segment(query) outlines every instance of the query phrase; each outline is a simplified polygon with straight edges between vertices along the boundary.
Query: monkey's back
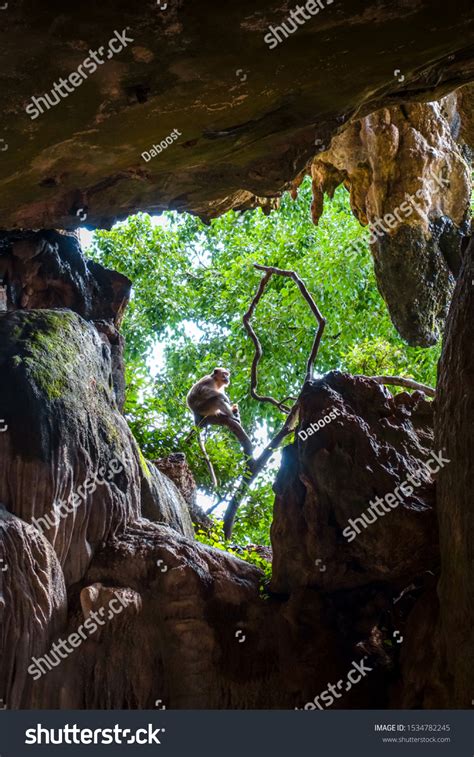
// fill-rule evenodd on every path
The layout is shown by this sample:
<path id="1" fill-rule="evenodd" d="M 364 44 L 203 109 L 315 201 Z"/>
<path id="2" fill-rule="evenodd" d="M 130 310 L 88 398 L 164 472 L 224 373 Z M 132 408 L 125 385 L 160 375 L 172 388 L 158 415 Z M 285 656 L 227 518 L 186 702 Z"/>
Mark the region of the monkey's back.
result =
<path id="1" fill-rule="evenodd" d="M 216 390 L 214 387 L 214 379 L 210 374 L 202 378 L 192 386 L 186 397 L 186 401 L 189 408 L 194 411 L 197 407 L 199 405 L 206 401 L 215 394 Z"/>

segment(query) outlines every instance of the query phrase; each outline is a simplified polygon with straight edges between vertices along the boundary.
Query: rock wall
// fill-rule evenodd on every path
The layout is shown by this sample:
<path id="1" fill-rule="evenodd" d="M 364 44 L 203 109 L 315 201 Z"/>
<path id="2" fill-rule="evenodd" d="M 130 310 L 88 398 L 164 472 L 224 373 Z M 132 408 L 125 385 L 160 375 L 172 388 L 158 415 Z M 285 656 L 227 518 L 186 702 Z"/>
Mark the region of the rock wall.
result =
<path id="1" fill-rule="evenodd" d="M 474 460 L 474 446 L 472 438 L 474 415 L 474 359 L 470 327 L 474 314 L 474 246 L 471 242 L 466 252 L 449 315 L 439 370 L 438 398 L 436 404 L 435 425 L 437 444 L 444 447 L 451 462 L 440 474 L 438 485 L 438 511 L 442 565 L 441 579 L 438 591 L 440 606 L 438 668 L 449 683 L 447 699 L 452 707 L 469 708 L 472 703 L 472 683 L 474 671 L 474 636 L 473 632 L 474 586 L 473 578 L 474 562 L 474 517 L 472 503 L 472 475 Z"/>
<path id="2" fill-rule="evenodd" d="M 9 428 L 0 437 L 0 499 L 10 511 L 27 522 L 36 522 L 53 545 L 63 568 L 67 584 L 77 581 L 84 573 L 98 545 L 139 514 L 140 498 L 138 452 L 126 422 L 116 408 L 112 389 L 110 353 L 92 325 L 68 310 L 23 310 L 0 315 L 0 414 Z"/>
<path id="3" fill-rule="evenodd" d="M 43 650 L 65 625 L 67 617 L 67 598 L 63 575 L 57 556 L 50 544 L 37 529 L 7 511 L 2 504 L 0 509 L 0 700 L 8 709 L 26 708 L 31 702 L 33 682 L 27 670 L 32 658 Z"/>
<path id="4" fill-rule="evenodd" d="M 410 395 L 404 392 L 393 397 L 387 389 L 368 379 L 334 372 L 304 387 L 297 441 L 284 449 L 282 466 L 275 484 L 276 497 L 272 529 L 273 565 L 272 589 L 279 593 L 288 593 L 302 586 L 317 586 L 331 592 L 350 589 L 376 582 L 386 582 L 401 589 L 410 580 L 428 570 L 436 570 L 439 564 L 434 483 L 430 473 L 419 477 L 419 486 L 410 486 L 408 477 L 417 475 L 433 452 L 432 405 L 419 391 Z M 378 496 L 383 501 L 387 494 L 393 507 L 378 503 L 369 514 L 368 507 Z M 313 430 L 311 423 L 329 421 L 319 429 Z M 401 487 L 404 481 L 410 489 Z"/>
<path id="5" fill-rule="evenodd" d="M 297 441 L 286 448 L 277 481 L 273 527 L 273 576 L 268 595 L 262 595 L 262 573 L 248 563 L 194 541 L 189 507 L 194 493 L 180 457 L 156 462 L 171 474 L 188 500 L 164 473 L 143 458 L 117 405 L 110 343 L 101 338 L 115 319 L 87 320 L 58 300 L 57 307 L 15 308 L 9 298 L 10 310 L 0 313 L 0 551 L 0 694 L 8 708 L 323 708 L 318 697 L 332 682 L 341 688 L 352 665 L 363 665 L 368 674 L 323 705 L 336 708 L 465 706 L 470 681 L 456 655 L 455 644 L 468 648 L 468 593 L 456 609 L 448 596 L 463 587 L 470 557 L 466 502 L 468 479 L 453 467 L 442 467 L 440 510 L 441 551 L 436 520 L 436 484 L 431 474 L 419 472 L 443 443 L 454 460 L 460 456 L 458 436 L 433 435 L 432 403 L 420 392 L 393 395 L 373 381 L 334 372 L 304 387 Z M 467 428 L 469 357 L 459 360 L 457 343 L 465 331 L 465 308 L 471 304 L 467 283 L 473 275 L 466 262 L 460 281 L 461 302 L 453 307 L 443 360 L 444 389 L 437 408 L 438 429 L 447 429 L 446 416 L 454 412 L 454 428 Z M 462 410 L 454 410 L 447 387 L 461 375 Z M 361 526 L 358 520 L 378 495 L 386 505 Z M 441 561 L 440 609 L 435 594 Z M 401 487 L 414 476 L 411 493 Z M 469 462 L 469 450 L 459 458 Z"/>
<path id="6" fill-rule="evenodd" d="M 379 290 L 386 302 L 395 327 L 411 345 L 429 346 L 436 342 L 443 330 L 456 276 L 459 272 L 463 239 L 469 232 L 471 190 L 470 157 L 460 131 L 461 117 L 459 111 L 463 98 L 463 89 L 436 102 L 398 105 L 381 110 L 352 123 L 338 136 L 333 139 L 329 150 L 318 155 L 312 165 L 313 187 L 313 218 L 317 224 L 323 210 L 325 192 L 331 196 L 338 185 L 343 184 L 349 189 L 352 211 L 363 225 L 370 224 L 370 240 Z M 467 127 L 470 116 L 465 107 L 462 112 Z M 350 256 L 350 249 L 340 252 Z"/>
<path id="7" fill-rule="evenodd" d="M 125 277 L 85 260 L 75 237 L 54 232 L 3 234 L 0 249 L 0 267 L 7 296 L 7 312 L 0 312 L 0 416 L 3 422 L 0 437 L 0 500 L 9 511 L 29 523 L 35 523 L 54 547 L 68 586 L 82 578 L 98 546 L 140 516 L 142 507 L 148 507 L 154 520 L 169 524 L 191 537 L 193 532 L 188 510 L 171 481 L 146 464 L 120 410 L 124 385 L 121 337 L 117 329 L 128 299 L 130 283 Z"/>

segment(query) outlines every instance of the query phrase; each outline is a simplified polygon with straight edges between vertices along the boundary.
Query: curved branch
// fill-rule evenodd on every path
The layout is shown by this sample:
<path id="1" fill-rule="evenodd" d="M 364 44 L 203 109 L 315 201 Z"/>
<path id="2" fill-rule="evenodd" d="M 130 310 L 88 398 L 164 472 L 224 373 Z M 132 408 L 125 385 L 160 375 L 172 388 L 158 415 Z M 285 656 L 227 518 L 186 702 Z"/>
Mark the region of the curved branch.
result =
<path id="1" fill-rule="evenodd" d="M 297 284 L 302 295 L 309 305 L 319 324 L 308 360 L 305 380 L 313 380 L 313 368 L 326 322 L 313 299 L 306 286 L 295 271 L 280 269 L 273 266 L 267 266 L 254 263 L 256 269 L 265 272 L 260 282 L 256 293 L 247 311 L 243 317 L 243 324 L 255 347 L 255 352 L 251 368 L 251 383 L 250 392 L 252 397 L 258 401 L 271 403 L 281 411 L 288 414 L 292 409 L 284 403 L 287 400 L 279 401 L 270 396 L 259 395 L 257 391 L 258 377 L 258 365 L 263 354 L 261 344 L 251 324 L 251 319 L 268 283 L 273 275 L 278 275 L 290 278 Z"/>
<path id="2" fill-rule="evenodd" d="M 248 488 L 264 467 L 274 452 L 279 446 L 285 437 L 291 433 L 295 428 L 298 421 L 299 403 L 297 402 L 291 410 L 283 426 L 255 461 L 252 468 L 248 473 L 244 475 L 227 508 L 224 517 L 224 533 L 226 540 L 231 537 L 236 514 L 239 506 L 248 490 Z"/>
<path id="3" fill-rule="evenodd" d="M 250 393 L 252 397 L 258 401 L 271 403 L 283 412 L 289 413 L 290 408 L 270 396 L 265 396 L 257 394 L 258 375 L 257 371 L 259 362 L 263 354 L 261 344 L 250 322 L 256 307 L 263 294 L 266 286 L 272 275 L 272 273 L 268 271 L 261 280 L 256 293 L 247 311 L 243 317 L 243 325 L 254 344 L 255 348 L 255 352 L 251 367 L 251 382 Z"/>
<path id="4" fill-rule="evenodd" d="M 307 363 L 306 381 L 313 380 L 313 375 L 314 363 L 316 358 L 326 322 L 305 284 L 296 272 L 258 264 L 254 264 L 254 267 L 259 270 L 265 271 L 265 275 L 261 283 L 265 281 L 263 289 L 272 274 L 290 277 L 298 286 L 302 295 L 309 305 L 318 322 L 319 326 L 312 347 Z"/>
<path id="5" fill-rule="evenodd" d="M 257 373 L 258 365 L 263 353 L 260 342 L 250 322 L 252 316 L 272 275 L 281 275 L 292 279 L 298 286 L 302 295 L 309 305 L 318 322 L 318 327 L 307 363 L 306 374 L 304 383 L 313 379 L 313 368 L 326 322 L 303 281 L 294 271 L 253 263 L 256 269 L 265 272 L 247 312 L 243 315 L 243 325 L 256 347 L 251 369 L 251 396 L 258 401 L 269 402 L 288 414 L 285 423 L 256 460 L 252 460 L 248 472 L 244 475 L 227 508 L 224 518 L 224 533 L 227 540 L 231 537 L 236 514 L 239 506 L 249 487 L 286 436 L 293 431 L 297 424 L 299 409 L 299 399 L 295 399 L 295 403 L 291 408 L 284 404 L 291 396 L 280 402 L 271 397 L 262 396 L 257 393 L 257 387 L 258 377 Z"/>
<path id="6" fill-rule="evenodd" d="M 420 383 L 412 379 L 394 376 L 372 376 L 367 378 L 369 378 L 383 385 L 396 385 L 421 391 L 431 397 L 435 397 L 435 389 L 426 385 Z"/>

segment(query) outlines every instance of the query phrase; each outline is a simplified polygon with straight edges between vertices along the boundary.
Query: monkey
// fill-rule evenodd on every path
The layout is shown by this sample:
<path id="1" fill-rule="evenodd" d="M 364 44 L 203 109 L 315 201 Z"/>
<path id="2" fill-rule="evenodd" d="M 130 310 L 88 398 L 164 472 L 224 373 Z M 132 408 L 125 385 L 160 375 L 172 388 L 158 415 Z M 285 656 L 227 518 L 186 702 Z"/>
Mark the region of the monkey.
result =
<path id="1" fill-rule="evenodd" d="M 200 426 L 206 417 L 223 414 L 241 423 L 237 404 L 232 404 L 224 391 L 224 387 L 230 383 L 230 372 L 228 369 L 217 367 L 210 375 L 206 375 L 193 385 L 186 398 L 188 406 L 194 415 L 195 425 Z"/>
<path id="2" fill-rule="evenodd" d="M 208 455 L 200 433 L 200 427 L 206 417 L 222 414 L 240 423 L 240 418 L 237 405 L 231 403 L 224 391 L 224 387 L 230 383 L 230 372 L 227 368 L 214 368 L 213 373 L 205 376 L 193 385 L 186 398 L 187 404 L 194 415 L 198 442 L 209 470 L 214 488 L 217 489 L 218 483 L 212 463 Z"/>
<path id="3" fill-rule="evenodd" d="M 247 463 L 250 468 L 253 457 L 252 443 L 242 427 L 238 405 L 231 402 L 223 390 L 230 382 L 230 372 L 227 368 L 216 367 L 211 375 L 206 375 L 193 385 L 188 394 L 186 399 L 189 409 L 193 412 L 196 427 L 195 431 L 199 445 L 208 468 L 214 488 L 217 489 L 218 484 L 214 470 L 200 433 L 200 428 L 207 417 L 223 415 L 230 418 L 238 424 L 237 428 L 230 429 L 235 435 L 243 447 L 248 459 Z"/>

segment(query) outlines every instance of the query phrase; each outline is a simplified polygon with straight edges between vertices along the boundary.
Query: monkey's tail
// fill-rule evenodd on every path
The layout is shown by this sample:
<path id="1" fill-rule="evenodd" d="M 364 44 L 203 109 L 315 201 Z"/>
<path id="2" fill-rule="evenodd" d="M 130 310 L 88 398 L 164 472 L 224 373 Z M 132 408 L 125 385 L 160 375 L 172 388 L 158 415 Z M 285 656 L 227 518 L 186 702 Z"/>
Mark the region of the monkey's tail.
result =
<path id="1" fill-rule="evenodd" d="M 215 473 L 212 463 L 207 453 L 199 428 L 197 426 L 196 431 L 199 446 L 207 465 L 211 478 L 214 489 L 217 489 L 218 485 L 217 479 Z"/>

